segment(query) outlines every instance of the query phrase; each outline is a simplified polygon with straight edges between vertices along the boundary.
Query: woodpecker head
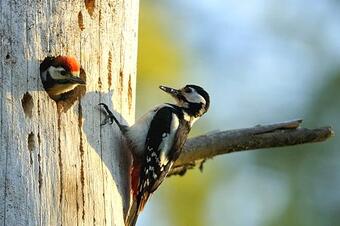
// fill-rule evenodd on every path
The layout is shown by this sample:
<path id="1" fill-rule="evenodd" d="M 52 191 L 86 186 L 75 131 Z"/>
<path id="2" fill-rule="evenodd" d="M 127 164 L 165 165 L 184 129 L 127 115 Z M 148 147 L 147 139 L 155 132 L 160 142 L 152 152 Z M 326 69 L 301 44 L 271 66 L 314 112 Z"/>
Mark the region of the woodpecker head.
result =
<path id="1" fill-rule="evenodd" d="M 80 71 L 80 65 L 74 57 L 70 56 L 59 56 L 55 57 L 48 57 L 44 59 L 40 66 L 40 73 L 43 85 L 46 91 L 47 91 L 51 98 L 56 99 L 62 94 L 73 90 L 76 86 L 81 85 L 85 85 L 85 81 L 84 81 L 79 77 Z"/>
<path id="2" fill-rule="evenodd" d="M 202 87 L 194 85 L 186 85 L 186 86 L 180 89 L 176 89 L 164 86 L 160 86 L 160 89 L 170 94 L 176 101 L 178 106 L 182 108 L 188 115 L 192 117 L 197 118 L 201 116 L 205 113 L 206 113 L 209 107 L 210 103 L 210 99 L 208 94 Z"/>

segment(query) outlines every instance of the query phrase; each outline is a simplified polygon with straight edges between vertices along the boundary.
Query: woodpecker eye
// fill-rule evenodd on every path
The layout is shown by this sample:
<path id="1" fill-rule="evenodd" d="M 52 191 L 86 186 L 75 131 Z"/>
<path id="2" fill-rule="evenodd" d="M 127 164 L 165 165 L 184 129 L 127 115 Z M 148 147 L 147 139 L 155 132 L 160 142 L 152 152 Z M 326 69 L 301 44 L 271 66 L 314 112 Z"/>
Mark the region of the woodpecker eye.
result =
<path id="1" fill-rule="evenodd" d="M 191 88 L 187 87 L 185 87 L 184 92 L 187 93 L 191 93 L 192 92 Z"/>
<path id="2" fill-rule="evenodd" d="M 61 75 L 66 75 L 68 73 L 64 70 L 63 70 L 61 71 L 60 72 Z"/>

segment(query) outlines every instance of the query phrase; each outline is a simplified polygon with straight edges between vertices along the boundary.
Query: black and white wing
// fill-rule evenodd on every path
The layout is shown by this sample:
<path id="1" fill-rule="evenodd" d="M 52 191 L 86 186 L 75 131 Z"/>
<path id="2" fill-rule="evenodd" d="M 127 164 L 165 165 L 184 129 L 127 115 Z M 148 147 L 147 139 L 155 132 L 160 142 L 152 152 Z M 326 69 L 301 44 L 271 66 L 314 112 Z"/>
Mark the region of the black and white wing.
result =
<path id="1" fill-rule="evenodd" d="M 140 197 L 136 197 L 139 201 L 141 210 L 142 209 L 149 196 L 149 194 L 156 190 L 166 176 L 176 157 L 178 157 L 177 151 L 179 151 L 177 145 L 177 135 L 181 127 L 179 119 L 175 109 L 171 106 L 165 106 L 158 110 L 151 122 L 149 130 L 146 139 L 145 147 L 144 164 L 142 167 L 140 174 L 140 182 L 138 190 Z"/>

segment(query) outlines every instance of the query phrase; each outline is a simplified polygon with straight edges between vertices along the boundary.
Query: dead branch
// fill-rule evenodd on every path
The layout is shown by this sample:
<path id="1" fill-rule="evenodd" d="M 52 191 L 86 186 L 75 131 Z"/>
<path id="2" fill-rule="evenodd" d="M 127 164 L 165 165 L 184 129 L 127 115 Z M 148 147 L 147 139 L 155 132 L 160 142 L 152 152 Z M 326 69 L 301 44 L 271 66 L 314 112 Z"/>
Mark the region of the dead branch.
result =
<path id="1" fill-rule="evenodd" d="M 260 125 L 250 128 L 241 129 L 210 133 L 189 139 L 184 146 L 183 151 L 179 158 L 175 163 L 172 170 L 168 176 L 175 175 L 184 175 L 187 170 L 193 168 L 198 162 L 202 168 L 203 161 L 218 155 L 248 150 L 252 150 L 264 148 L 279 147 L 324 141 L 334 135 L 334 132 L 331 127 L 326 127 L 313 129 L 301 128 L 299 127 L 303 120 L 296 120 L 266 125 Z"/>

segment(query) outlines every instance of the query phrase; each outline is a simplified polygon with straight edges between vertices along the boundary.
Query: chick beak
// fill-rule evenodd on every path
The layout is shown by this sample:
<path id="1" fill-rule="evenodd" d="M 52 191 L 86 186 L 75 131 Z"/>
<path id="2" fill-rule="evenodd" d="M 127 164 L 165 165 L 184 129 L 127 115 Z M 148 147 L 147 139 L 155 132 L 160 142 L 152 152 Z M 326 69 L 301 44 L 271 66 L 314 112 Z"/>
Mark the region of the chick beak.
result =
<path id="1" fill-rule="evenodd" d="M 67 78 L 70 83 L 84 85 L 86 84 L 85 81 L 80 78 L 81 77 L 75 76 L 70 73 L 68 77 L 69 78 Z"/>
<path id="2" fill-rule="evenodd" d="M 168 93 L 174 97 L 178 98 L 181 94 L 180 90 L 179 90 L 172 88 L 164 86 L 159 86 L 160 89 L 167 93 Z"/>

